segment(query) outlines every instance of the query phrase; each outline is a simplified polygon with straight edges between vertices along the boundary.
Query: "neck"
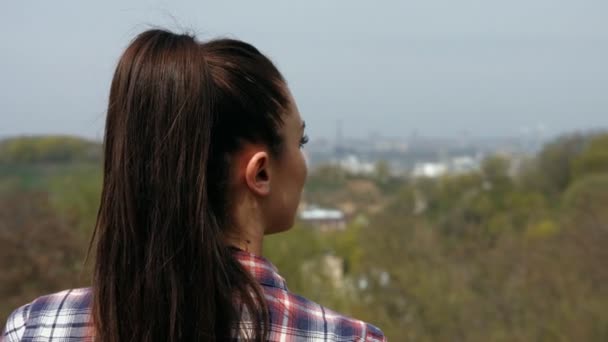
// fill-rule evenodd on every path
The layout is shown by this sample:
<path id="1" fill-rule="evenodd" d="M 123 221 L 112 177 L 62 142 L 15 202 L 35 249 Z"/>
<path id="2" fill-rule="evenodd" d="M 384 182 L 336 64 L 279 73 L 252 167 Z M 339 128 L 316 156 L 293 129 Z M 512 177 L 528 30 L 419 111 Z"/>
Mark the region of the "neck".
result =
<path id="1" fill-rule="evenodd" d="M 260 256 L 262 256 L 263 252 L 264 224 L 256 201 L 242 201 L 233 208 L 232 220 L 233 224 L 225 234 L 225 242 L 229 245 L 250 253 Z"/>
<path id="2" fill-rule="evenodd" d="M 251 253 L 255 255 L 262 256 L 263 252 L 263 234 L 256 236 L 248 234 L 245 232 L 238 232 L 230 232 L 225 235 L 225 241 L 227 245 L 235 247 L 246 252 Z"/>

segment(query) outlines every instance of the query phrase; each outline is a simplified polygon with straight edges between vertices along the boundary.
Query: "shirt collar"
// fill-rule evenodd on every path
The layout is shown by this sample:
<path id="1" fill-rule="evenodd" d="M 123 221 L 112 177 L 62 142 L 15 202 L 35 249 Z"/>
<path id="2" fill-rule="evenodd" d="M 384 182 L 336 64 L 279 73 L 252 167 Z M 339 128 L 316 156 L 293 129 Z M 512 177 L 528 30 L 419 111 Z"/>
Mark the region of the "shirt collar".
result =
<path id="1" fill-rule="evenodd" d="M 257 282 L 263 285 L 278 288 L 287 291 L 286 283 L 283 277 L 279 275 L 278 270 L 270 261 L 263 257 L 255 255 L 251 253 L 243 251 L 239 249 L 233 248 L 233 254 L 243 267 L 248 270 Z"/>

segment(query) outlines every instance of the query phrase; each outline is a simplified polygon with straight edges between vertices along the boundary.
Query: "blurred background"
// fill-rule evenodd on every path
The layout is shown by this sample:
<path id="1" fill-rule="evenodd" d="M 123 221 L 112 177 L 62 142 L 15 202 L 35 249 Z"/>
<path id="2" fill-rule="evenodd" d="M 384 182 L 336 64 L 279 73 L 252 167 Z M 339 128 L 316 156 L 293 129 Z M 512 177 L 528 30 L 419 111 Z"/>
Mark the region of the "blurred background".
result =
<path id="1" fill-rule="evenodd" d="M 99 202 L 101 183 L 101 145 L 110 80 L 119 55 L 137 33 L 154 26 L 196 33 L 201 40 L 219 36 L 238 38 L 253 44 L 274 60 L 288 81 L 306 124 L 311 141 L 305 148 L 310 171 L 294 230 L 265 239 L 265 254 L 283 273 L 291 290 L 331 308 L 378 325 L 392 341 L 608 341 L 608 97 L 608 2 L 600 0 L 326 1 L 108 1 L 93 3 L 77 1 L 27 1 L 3 3 L 0 9 L 0 325 L 13 309 L 43 294 L 90 284 L 89 267 L 83 265 Z"/>

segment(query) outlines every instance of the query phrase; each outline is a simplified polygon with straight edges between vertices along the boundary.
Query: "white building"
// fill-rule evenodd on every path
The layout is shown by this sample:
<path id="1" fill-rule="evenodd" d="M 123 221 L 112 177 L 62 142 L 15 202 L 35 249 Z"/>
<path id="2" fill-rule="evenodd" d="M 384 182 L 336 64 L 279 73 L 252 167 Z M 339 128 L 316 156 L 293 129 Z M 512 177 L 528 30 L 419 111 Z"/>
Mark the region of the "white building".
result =
<path id="1" fill-rule="evenodd" d="M 357 156 L 353 155 L 349 155 L 338 162 L 339 166 L 345 170 L 353 174 L 372 174 L 375 170 L 375 166 L 373 163 L 361 161 Z"/>
<path id="2" fill-rule="evenodd" d="M 421 177 L 436 178 L 444 175 L 448 172 L 448 168 L 446 164 L 442 163 L 425 162 L 423 163 L 416 163 L 412 172 L 413 177 Z"/>
<path id="3" fill-rule="evenodd" d="M 312 207 L 301 211 L 300 210 L 299 217 L 301 220 L 319 228 L 322 230 L 331 230 L 335 229 L 340 230 L 344 230 L 346 227 L 346 219 L 344 214 L 342 211 L 334 209 L 325 209 L 316 207 Z"/>
<path id="4" fill-rule="evenodd" d="M 458 156 L 460 157 L 455 157 L 451 159 L 450 164 L 450 173 L 465 173 L 474 171 L 479 169 L 480 164 L 479 160 L 474 158 L 470 156 Z"/>

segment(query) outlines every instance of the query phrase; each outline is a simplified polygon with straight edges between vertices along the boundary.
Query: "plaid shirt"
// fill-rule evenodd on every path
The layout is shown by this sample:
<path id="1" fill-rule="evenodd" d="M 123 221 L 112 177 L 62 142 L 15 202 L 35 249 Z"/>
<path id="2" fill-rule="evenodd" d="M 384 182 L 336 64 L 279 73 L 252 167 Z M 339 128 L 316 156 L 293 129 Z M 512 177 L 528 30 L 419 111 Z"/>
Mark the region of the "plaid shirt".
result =
<path id="1" fill-rule="evenodd" d="M 262 287 L 270 312 L 270 330 L 269 341 L 293 342 L 302 341 L 386 341 L 384 335 L 377 327 L 359 320 L 348 318 L 288 291 L 285 281 L 278 273 L 276 267 L 264 258 L 241 251 L 235 251 L 235 256 L 245 268 L 249 270 Z M 9 317 L 3 333 L 3 342 L 24 341 L 93 341 L 90 307 L 92 296 L 90 288 L 68 290 L 41 297 L 15 310 Z M 247 322 L 241 322 L 241 327 L 247 326 Z"/>

